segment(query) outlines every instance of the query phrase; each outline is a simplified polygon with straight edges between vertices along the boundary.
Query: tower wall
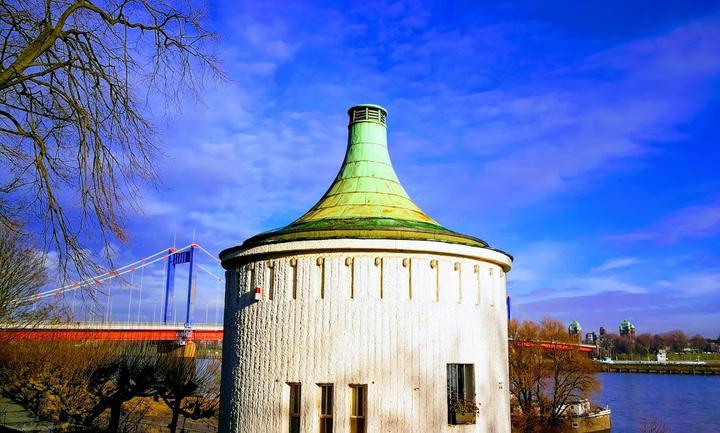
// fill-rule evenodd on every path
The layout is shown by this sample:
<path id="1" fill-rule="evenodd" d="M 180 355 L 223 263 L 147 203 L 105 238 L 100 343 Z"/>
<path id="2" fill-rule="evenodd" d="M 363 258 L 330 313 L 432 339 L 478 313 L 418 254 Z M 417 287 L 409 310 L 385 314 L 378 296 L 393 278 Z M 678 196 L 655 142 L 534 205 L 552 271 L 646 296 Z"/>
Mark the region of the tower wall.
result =
<path id="1" fill-rule="evenodd" d="M 367 432 L 510 432 L 505 273 L 510 268 L 510 258 L 490 249 L 424 241 L 405 241 L 333 239 L 317 241 L 283 243 L 252 248 L 223 259 L 227 272 L 220 431 L 244 433 L 288 432 L 290 383 L 301 383 L 301 432 L 320 432 L 320 383 L 334 384 L 333 432 L 350 433 L 350 384 L 367 384 Z M 447 367 L 449 363 L 474 364 L 475 395 L 480 410 L 475 425 L 449 425 L 447 403 Z M 255 301 L 255 290 L 258 286 L 263 294 Z"/>

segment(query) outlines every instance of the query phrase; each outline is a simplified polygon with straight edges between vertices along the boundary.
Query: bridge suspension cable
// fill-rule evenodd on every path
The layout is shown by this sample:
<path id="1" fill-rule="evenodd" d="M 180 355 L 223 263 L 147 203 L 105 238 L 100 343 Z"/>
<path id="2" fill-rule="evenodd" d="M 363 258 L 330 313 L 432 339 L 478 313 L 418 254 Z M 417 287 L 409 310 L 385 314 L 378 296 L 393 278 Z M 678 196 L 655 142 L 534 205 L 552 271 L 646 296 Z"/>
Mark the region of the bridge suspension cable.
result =
<path id="1" fill-rule="evenodd" d="M 202 265 L 198 264 L 197 267 L 218 281 L 221 280 L 221 277 L 216 274 L 213 273 L 213 272 Z"/>
<path id="2" fill-rule="evenodd" d="M 198 244 L 191 244 L 194 245 L 208 256 L 214 260 L 212 261 L 218 262 L 216 263 L 221 263 L 221 260 L 215 255 L 210 252 L 200 245 Z"/>
<path id="3" fill-rule="evenodd" d="M 193 243 L 180 248 L 166 248 L 129 264 L 113 269 L 93 277 L 49 290 L 37 292 L 33 295 L 15 299 L 10 302 L 13 307 L 17 307 L 24 304 L 33 303 L 33 305 L 40 300 L 54 296 L 58 297 L 66 292 L 70 292 L 90 286 L 99 285 L 102 283 L 129 273 L 133 274 L 141 269 L 140 294 L 140 301 L 142 298 L 142 288 L 144 268 L 160 261 L 167 260 L 170 255 L 187 250 L 191 248 L 196 248 L 208 255 L 216 262 L 220 262 L 218 258 L 198 244 Z M 219 277 L 207 269 L 203 267 L 203 271 L 208 273 L 217 279 Z"/>

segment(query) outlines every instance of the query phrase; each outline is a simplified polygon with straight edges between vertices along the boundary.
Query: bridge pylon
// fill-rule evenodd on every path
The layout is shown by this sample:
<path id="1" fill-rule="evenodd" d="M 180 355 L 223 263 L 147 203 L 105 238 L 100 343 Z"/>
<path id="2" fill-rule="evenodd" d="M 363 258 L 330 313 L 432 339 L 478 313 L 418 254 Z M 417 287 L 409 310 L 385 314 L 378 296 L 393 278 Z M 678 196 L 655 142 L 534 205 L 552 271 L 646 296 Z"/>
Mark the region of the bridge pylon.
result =
<path id="1" fill-rule="evenodd" d="M 178 264 L 189 263 L 188 287 L 187 292 L 185 324 L 186 327 L 191 327 L 193 322 L 192 309 L 195 297 L 197 273 L 195 269 L 196 265 L 195 258 L 195 251 L 198 246 L 197 244 L 191 244 L 188 250 L 177 251 L 170 249 L 167 259 L 167 266 L 165 290 L 163 313 L 163 323 L 169 323 L 172 319 L 172 311 L 174 296 L 174 292 L 175 268 Z"/>

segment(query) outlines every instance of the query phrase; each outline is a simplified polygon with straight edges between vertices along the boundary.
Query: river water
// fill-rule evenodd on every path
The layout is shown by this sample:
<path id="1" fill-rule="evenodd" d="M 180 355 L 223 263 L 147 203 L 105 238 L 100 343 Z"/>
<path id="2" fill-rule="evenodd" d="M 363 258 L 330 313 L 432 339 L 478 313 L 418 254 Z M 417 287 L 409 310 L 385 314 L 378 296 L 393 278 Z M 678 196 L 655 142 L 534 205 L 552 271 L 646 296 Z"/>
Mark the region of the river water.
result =
<path id="1" fill-rule="evenodd" d="M 720 433 L 720 376 L 667 375 L 620 373 L 600 373 L 602 391 L 595 396 L 593 400 L 602 405 L 608 404 L 612 411 L 612 433 L 641 433 L 641 419 L 653 418 L 668 427 L 666 433 Z"/>

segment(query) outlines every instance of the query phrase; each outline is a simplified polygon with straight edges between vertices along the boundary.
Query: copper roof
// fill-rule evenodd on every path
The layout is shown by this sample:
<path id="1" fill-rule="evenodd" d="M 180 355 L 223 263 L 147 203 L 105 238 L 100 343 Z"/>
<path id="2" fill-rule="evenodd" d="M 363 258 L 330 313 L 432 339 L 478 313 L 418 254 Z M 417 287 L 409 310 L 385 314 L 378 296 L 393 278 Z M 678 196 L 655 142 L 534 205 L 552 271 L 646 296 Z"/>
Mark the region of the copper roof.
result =
<path id="1" fill-rule="evenodd" d="M 245 241 L 241 247 L 245 248 L 263 244 L 301 240 L 346 238 L 432 240 L 487 248 L 488 244 L 480 239 L 454 232 L 442 226 L 422 211 L 410 198 L 402 186 L 393 168 L 387 147 L 386 110 L 378 105 L 365 104 L 352 107 L 348 112 L 350 117 L 348 143 L 345 157 L 339 172 L 331 186 L 318 202 L 307 212 L 288 226 L 256 235 Z"/>

